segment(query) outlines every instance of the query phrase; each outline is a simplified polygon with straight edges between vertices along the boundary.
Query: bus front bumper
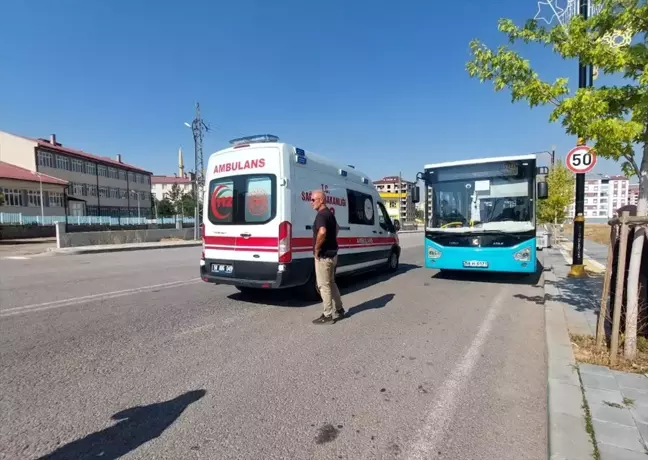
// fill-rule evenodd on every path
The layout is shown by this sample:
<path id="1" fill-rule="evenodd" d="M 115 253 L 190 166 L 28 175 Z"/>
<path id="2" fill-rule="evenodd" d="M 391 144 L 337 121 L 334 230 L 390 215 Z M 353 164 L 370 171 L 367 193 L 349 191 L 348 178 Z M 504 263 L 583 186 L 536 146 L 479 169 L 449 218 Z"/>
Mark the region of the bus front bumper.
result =
<path id="1" fill-rule="evenodd" d="M 533 238 L 511 247 L 458 247 L 442 246 L 426 238 L 425 245 L 425 268 L 444 270 L 450 270 L 522 273 L 533 273 L 537 272 L 536 245 L 536 239 Z"/>

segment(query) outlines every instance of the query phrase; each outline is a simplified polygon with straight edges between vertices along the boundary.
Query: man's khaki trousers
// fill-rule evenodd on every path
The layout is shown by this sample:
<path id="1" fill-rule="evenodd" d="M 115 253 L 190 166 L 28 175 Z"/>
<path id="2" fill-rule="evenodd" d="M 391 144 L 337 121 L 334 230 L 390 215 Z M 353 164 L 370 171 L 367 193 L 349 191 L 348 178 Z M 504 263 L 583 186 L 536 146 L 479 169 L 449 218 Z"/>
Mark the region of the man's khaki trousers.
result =
<path id="1" fill-rule="evenodd" d="M 328 317 L 332 315 L 334 310 L 341 310 L 343 307 L 340 293 L 335 280 L 335 269 L 338 259 L 336 255 L 334 258 L 321 258 L 315 261 L 315 266 L 316 282 L 322 298 L 324 311 L 323 314 Z"/>

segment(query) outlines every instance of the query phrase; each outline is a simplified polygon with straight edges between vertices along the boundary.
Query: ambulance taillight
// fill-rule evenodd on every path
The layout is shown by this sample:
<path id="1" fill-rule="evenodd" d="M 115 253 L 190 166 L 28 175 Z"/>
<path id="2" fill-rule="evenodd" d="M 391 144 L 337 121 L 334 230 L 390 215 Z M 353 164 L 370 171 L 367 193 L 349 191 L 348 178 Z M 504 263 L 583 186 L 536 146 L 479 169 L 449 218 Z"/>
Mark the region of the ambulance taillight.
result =
<path id="1" fill-rule="evenodd" d="M 292 225 L 289 221 L 285 221 L 280 223 L 279 228 L 279 240 L 278 244 L 279 258 L 279 263 L 288 263 L 292 261 L 292 250 L 291 246 L 292 234 Z"/>

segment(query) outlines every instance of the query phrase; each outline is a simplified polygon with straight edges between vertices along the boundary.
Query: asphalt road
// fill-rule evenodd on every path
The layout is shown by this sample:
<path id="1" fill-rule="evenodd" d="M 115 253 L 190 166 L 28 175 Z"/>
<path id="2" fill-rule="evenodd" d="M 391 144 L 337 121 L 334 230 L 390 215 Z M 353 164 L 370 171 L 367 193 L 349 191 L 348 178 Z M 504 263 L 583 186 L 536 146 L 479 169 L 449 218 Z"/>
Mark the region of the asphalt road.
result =
<path id="1" fill-rule="evenodd" d="M 243 299 L 234 288 L 203 283 L 198 278 L 199 248 L 173 249 L 0 261 L 0 459 L 153 458 L 176 459 L 486 459 L 547 459 L 545 331 L 540 289 L 512 278 L 474 277 L 448 278 L 422 268 L 423 252 L 419 235 L 403 236 L 404 251 L 398 274 L 365 276 L 342 283 L 343 299 L 351 316 L 333 325 L 315 326 L 310 321 L 320 314 L 320 305 L 300 303 L 290 295 L 273 295 L 264 301 Z"/>

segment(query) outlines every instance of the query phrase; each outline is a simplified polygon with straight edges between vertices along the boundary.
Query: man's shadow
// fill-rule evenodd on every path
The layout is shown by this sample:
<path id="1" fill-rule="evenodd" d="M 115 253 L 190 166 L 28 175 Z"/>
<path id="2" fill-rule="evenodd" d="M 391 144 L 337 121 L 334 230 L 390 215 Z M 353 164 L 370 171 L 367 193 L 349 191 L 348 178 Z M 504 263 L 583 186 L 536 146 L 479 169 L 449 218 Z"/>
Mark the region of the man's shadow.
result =
<path id="1" fill-rule="evenodd" d="M 207 393 L 202 389 L 188 392 L 168 401 L 142 406 L 133 407 L 114 414 L 111 418 L 120 422 L 108 428 L 91 434 L 81 439 L 71 442 L 40 458 L 51 460 L 55 459 L 60 460 L 99 458 L 103 460 L 116 459 L 134 450 L 143 444 L 161 435 L 182 413 L 189 405 L 199 400 Z"/>

